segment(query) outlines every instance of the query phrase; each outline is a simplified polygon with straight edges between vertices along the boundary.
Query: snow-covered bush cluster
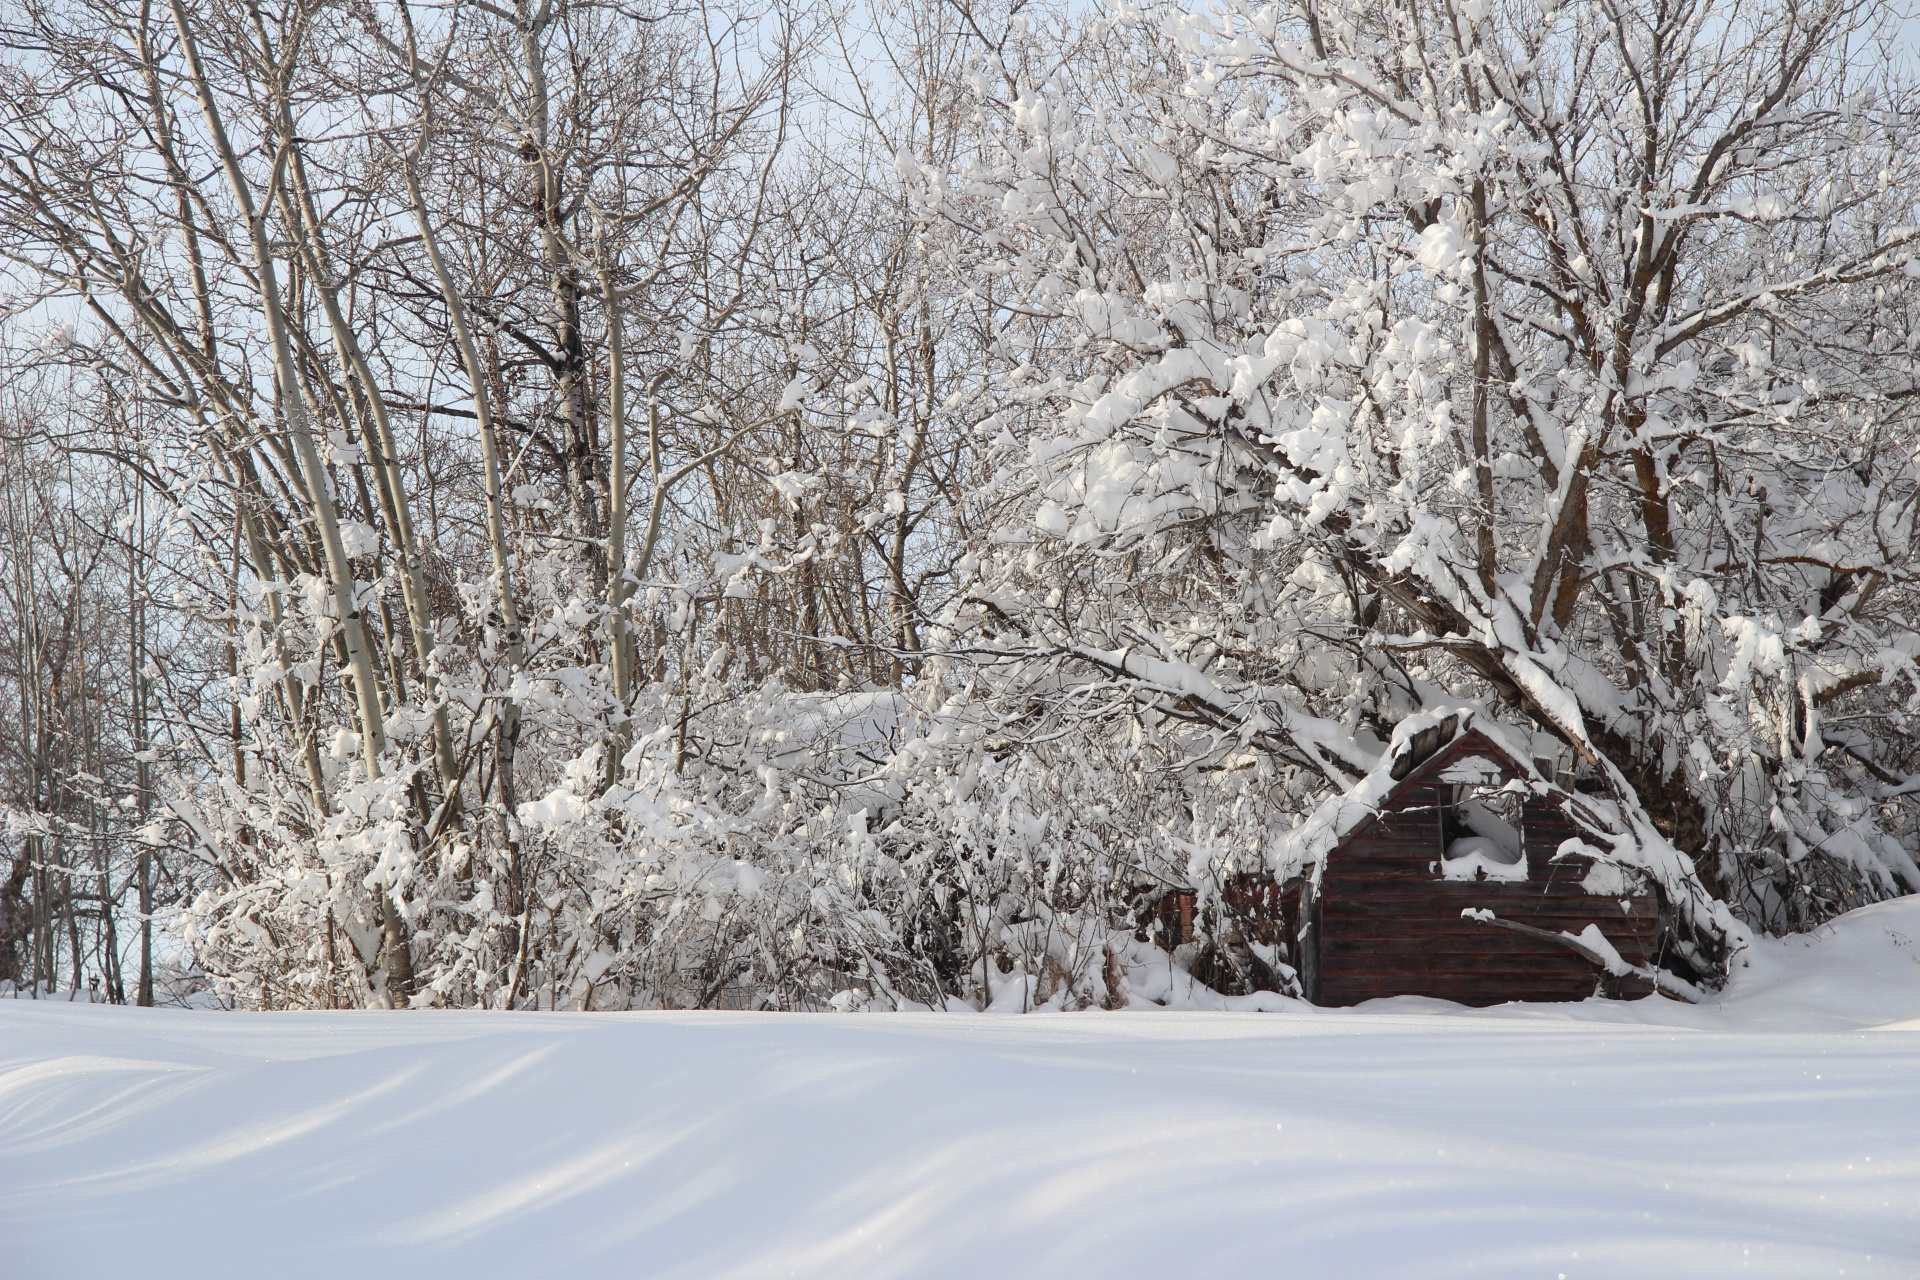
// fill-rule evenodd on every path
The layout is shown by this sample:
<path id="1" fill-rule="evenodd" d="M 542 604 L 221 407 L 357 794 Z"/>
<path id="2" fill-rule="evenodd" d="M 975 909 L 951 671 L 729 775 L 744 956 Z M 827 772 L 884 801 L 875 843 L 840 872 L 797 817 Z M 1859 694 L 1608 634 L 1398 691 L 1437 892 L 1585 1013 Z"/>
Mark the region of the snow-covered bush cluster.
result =
<path id="1" fill-rule="evenodd" d="M 429 20 L 404 8 L 64 0 L 28 15 L 37 92 L 10 95 L 1 194 L 15 281 L 65 305 L 61 342 L 14 342 L 20 449 L 54 449 L 57 398 L 88 406 L 87 465 L 134 478 L 165 518 L 95 541 L 126 579 L 150 658 L 112 687 L 129 710 L 83 769 L 18 739 L 17 874 L 1 909 L 29 922 L 2 978 L 67 983 L 47 895 L 74 882 L 83 798 L 107 886 L 136 847 L 157 852 L 163 950 L 242 1004 L 533 1007 L 1078 1007 L 1246 1000 L 1293 983 L 1235 886 L 1300 869 L 1303 815 L 1371 773 L 1404 721 L 1434 707 L 1474 706 L 1596 806 L 1675 913 L 1687 980 L 1711 984 L 1750 928 L 1785 932 L 1920 885 L 1915 594 L 1920 108 L 1879 7 L 1855 3 L 1356 3 L 878 7 L 858 42 L 799 8 L 749 16 L 455 3 Z M 38 648 L 8 672 L 18 686 L 57 687 Z"/>

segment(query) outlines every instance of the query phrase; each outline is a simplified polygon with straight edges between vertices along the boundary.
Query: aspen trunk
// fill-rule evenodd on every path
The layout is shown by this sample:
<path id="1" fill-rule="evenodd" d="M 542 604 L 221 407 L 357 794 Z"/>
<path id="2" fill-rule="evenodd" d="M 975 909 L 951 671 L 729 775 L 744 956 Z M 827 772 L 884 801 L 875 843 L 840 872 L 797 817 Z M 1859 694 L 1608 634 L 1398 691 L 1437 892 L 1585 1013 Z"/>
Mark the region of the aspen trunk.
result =
<path id="1" fill-rule="evenodd" d="M 605 767 L 605 779 L 609 786 L 616 777 L 631 736 L 629 721 L 633 664 L 626 611 L 633 584 L 626 565 L 626 434 L 624 329 L 620 299 L 609 270 L 603 265 L 598 271 L 598 281 L 606 313 L 609 350 L 609 457 L 607 531 L 606 546 L 609 658 L 617 707 Z"/>
<path id="2" fill-rule="evenodd" d="M 507 544 L 502 489 L 502 468 L 492 405 L 483 368 L 458 289 L 442 255 L 410 153 L 402 163 L 406 184 L 426 253 L 445 307 L 470 386 L 482 456 L 487 535 L 493 569 L 495 606 L 499 610 L 508 666 L 508 690 L 502 697 L 497 726 L 496 782 L 499 796 L 499 818 L 515 893 L 521 900 L 519 942 L 506 1002 L 511 1008 L 524 975 L 531 887 L 527 882 L 518 832 L 515 759 L 519 726 L 519 708 L 511 693 L 512 677 L 525 666 L 525 640 L 516 597 L 512 558 Z M 415 147 L 424 148 L 425 130 Z"/>
<path id="3" fill-rule="evenodd" d="M 357 587 L 343 542 L 324 460 L 319 451 L 307 410 L 280 291 L 276 263 L 266 234 L 265 213 L 256 203 L 215 101 L 182 0 L 170 0 L 170 7 L 189 74 L 230 189 L 247 222 L 258 296 L 272 353 L 280 407 L 306 491 L 304 495 L 318 532 L 358 714 L 362 752 L 369 777 L 379 778 L 385 746 L 384 718 L 371 650 L 359 606 Z M 379 890 L 386 937 L 389 1002 L 399 1003 L 411 995 L 410 963 L 403 923 L 386 888 Z"/>
<path id="4" fill-rule="evenodd" d="M 369 452 L 382 507 L 400 558 L 402 592 L 416 657 L 416 673 L 428 700 L 435 703 L 431 731 L 443 796 L 450 813 L 457 810 L 458 776 L 446 708 L 437 702 L 438 681 L 431 664 L 437 632 L 424 580 L 424 560 L 397 455 L 397 448 L 384 396 L 339 306 L 336 291 L 324 275 L 325 254 L 321 228 L 305 183 L 298 147 L 292 153 L 292 168 L 298 195 L 298 218 L 288 217 L 304 227 L 303 244 L 316 292 L 322 302 L 340 365 L 356 379 L 366 402 L 371 435 Z M 283 126 L 291 136 L 291 121 L 283 118 Z"/>

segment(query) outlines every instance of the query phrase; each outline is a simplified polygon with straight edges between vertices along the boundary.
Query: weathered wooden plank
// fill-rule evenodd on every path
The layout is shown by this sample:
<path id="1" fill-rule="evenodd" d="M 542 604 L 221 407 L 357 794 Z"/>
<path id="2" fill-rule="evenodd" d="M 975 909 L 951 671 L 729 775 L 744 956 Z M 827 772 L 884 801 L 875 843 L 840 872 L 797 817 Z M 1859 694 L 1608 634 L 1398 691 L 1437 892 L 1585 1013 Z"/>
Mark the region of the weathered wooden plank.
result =
<path id="1" fill-rule="evenodd" d="M 1541 953 L 1501 956 L 1469 955 L 1442 955 L 1426 957 L 1369 955 L 1323 952 L 1321 956 L 1322 971 L 1324 975 L 1398 974 L 1410 982 L 1430 973 L 1524 982 L 1538 976 L 1573 973 L 1600 974 L 1599 967 L 1587 963 L 1571 951 L 1563 951 L 1564 961 L 1556 955 Z"/>
<path id="2" fill-rule="evenodd" d="M 1468 936 L 1484 932 L 1485 924 L 1461 917 L 1457 911 L 1356 912 L 1349 909 L 1351 904 L 1322 911 L 1325 927 L 1357 937 L 1389 937 L 1416 934 L 1423 937 L 1452 935 Z M 1612 914 L 1582 907 L 1573 909 L 1514 909 L 1503 903 L 1495 917 L 1542 928 L 1579 930 L 1592 923 L 1612 937 L 1650 938 L 1657 932 L 1658 920 L 1649 915 Z"/>
<path id="3" fill-rule="evenodd" d="M 1431 832 L 1414 834 L 1401 834 L 1389 832 L 1379 832 L 1348 842 L 1332 857 L 1333 863 L 1340 863 L 1357 854 L 1363 856 L 1371 850 L 1383 850 L 1395 853 L 1420 854 L 1438 857 L 1441 853 L 1441 845 L 1437 835 Z"/>
<path id="4" fill-rule="evenodd" d="M 1430 856 L 1397 858 L 1375 857 L 1352 859 L 1344 861 L 1336 883 L 1349 883 L 1357 881 L 1422 881 L 1434 879 L 1438 873 L 1431 868 L 1436 858 Z"/>
<path id="5" fill-rule="evenodd" d="M 1338 922 L 1322 922 L 1321 946 L 1327 955 L 1379 955 L 1389 957 L 1416 956 L 1421 954 L 1542 955 L 1550 949 L 1575 954 L 1566 946 L 1510 930 L 1484 925 L 1479 935 L 1411 929 L 1370 934 L 1348 929 Z M 1629 963 L 1641 963 L 1655 948 L 1655 935 L 1637 934 L 1600 927 L 1609 942 Z M 1550 922 L 1533 926 L 1553 935 L 1563 932 L 1578 938 L 1587 926 L 1576 928 L 1547 927 L 1562 922 Z M 1512 937 L 1512 943 L 1481 941 L 1477 938 L 1496 938 Z"/>
<path id="6" fill-rule="evenodd" d="M 1576 885 L 1534 884 L 1501 885 L 1496 882 L 1428 882 L 1414 887 L 1403 881 L 1337 881 L 1330 878 L 1322 894 L 1327 910 L 1356 915 L 1457 914 L 1469 907 L 1516 911 L 1527 910 L 1558 912 L 1588 910 L 1601 918 L 1654 916 L 1659 903 L 1651 895 L 1605 896 L 1587 894 Z"/>
<path id="7" fill-rule="evenodd" d="M 1326 959 L 1376 956 L 1396 962 L 1433 956 L 1532 957 L 1548 954 L 1574 954 L 1558 945 L 1497 929 L 1483 927 L 1480 938 L 1450 934 L 1445 936 L 1357 937 L 1339 931 L 1329 932 L 1322 940 L 1322 954 Z M 1632 937 L 1608 933 L 1608 940 L 1625 955 L 1645 948 Z M 1511 937 L 1512 945 L 1502 939 Z"/>
<path id="8" fill-rule="evenodd" d="M 1457 945 L 1420 952 L 1408 950 L 1392 951 L 1368 947 L 1342 946 L 1332 939 L 1325 939 L 1320 951 L 1321 959 L 1328 969 L 1345 971 L 1358 967 L 1418 971 L 1427 966 L 1475 966 L 1488 971 L 1508 970 L 1530 970 L 1543 966 L 1565 964 L 1585 969 L 1594 968 L 1571 949 L 1536 941 L 1537 950 L 1514 950 L 1500 951 L 1463 948 Z M 1629 964 L 1645 964 L 1646 949 L 1616 941 L 1615 948 Z"/>
<path id="9" fill-rule="evenodd" d="M 1448 972 L 1360 971 L 1328 971 L 1322 975 L 1322 998 L 1337 997 L 1342 993 L 1369 992 L 1373 995 L 1410 994 L 1441 994 L 1448 998 L 1461 997 L 1444 993 L 1482 993 L 1499 999 L 1536 998 L 1580 998 L 1597 990 L 1649 992 L 1652 986 L 1639 978 L 1610 979 L 1590 968 L 1542 971 L 1530 974 Z"/>
<path id="10" fill-rule="evenodd" d="M 1402 995 L 1423 995 L 1481 1006 L 1512 1001 L 1547 1001 L 1580 1000 L 1610 989 L 1593 976 L 1569 977 L 1561 981 L 1522 983 L 1509 979 L 1480 982 L 1435 975 L 1423 981 L 1403 983 L 1400 979 L 1324 981 L 1321 990 L 1322 1003 L 1334 1005 L 1357 1003 L 1361 1000 Z"/>
<path id="11" fill-rule="evenodd" d="M 1414 900 L 1477 902 L 1537 900 L 1547 902 L 1587 901 L 1602 904 L 1654 902 L 1651 894 L 1592 894 L 1583 889 L 1578 882 L 1540 880 L 1508 882 L 1490 881 L 1447 881 L 1432 873 L 1410 878 L 1390 870 L 1364 875 L 1330 875 L 1322 888 L 1327 899 L 1345 896 L 1361 901 L 1391 897 Z"/>
<path id="12" fill-rule="evenodd" d="M 1527 998 L 1527 992 L 1575 989 L 1584 993 L 1601 986 L 1610 991 L 1621 990 L 1620 980 L 1609 978 L 1594 968 L 1541 969 L 1530 972 L 1432 969 L 1419 971 L 1370 969 L 1327 969 L 1321 976 L 1322 995 L 1369 986 L 1384 994 L 1435 992 L 1442 989 L 1504 993 L 1501 998 Z"/>
<path id="13" fill-rule="evenodd" d="M 1355 857 L 1378 856 L 1417 857 L 1440 857 L 1442 853 L 1440 842 L 1430 835 L 1424 838 L 1398 837 L 1390 835 L 1381 835 L 1353 841 L 1331 857 L 1329 868 L 1341 865 Z"/>
<path id="14" fill-rule="evenodd" d="M 1500 902 L 1471 904 L 1467 909 L 1492 909 L 1499 918 L 1538 922 L 1547 920 L 1590 921 L 1606 929 L 1619 928 L 1623 933 L 1649 933 L 1659 923 L 1652 912 L 1622 912 L 1616 904 L 1549 900 L 1535 903 Z M 1368 909 L 1351 902 L 1326 903 L 1322 916 L 1330 921 L 1338 920 L 1358 931 L 1366 931 L 1394 921 L 1401 927 L 1416 923 L 1424 930 L 1443 928 L 1473 932 L 1479 926 L 1448 903 L 1417 902 L 1399 904 L 1397 909 L 1388 909 L 1377 903 Z"/>
<path id="15" fill-rule="evenodd" d="M 1494 937 L 1509 932 L 1484 923 L 1450 919 L 1428 920 L 1413 918 L 1398 920 L 1375 918 L 1358 920 L 1336 916 L 1322 916 L 1322 925 L 1326 934 L 1358 945 L 1402 939 L 1432 943 L 1452 943 L 1478 937 Z M 1566 928 L 1575 933 L 1591 924 L 1621 945 L 1644 943 L 1657 935 L 1654 929 L 1625 927 L 1619 923 L 1589 917 L 1525 918 L 1513 914 L 1498 918 L 1531 924 L 1536 928 Z"/>
<path id="16" fill-rule="evenodd" d="M 1320 1003 L 1325 1007 L 1350 1007 L 1368 1000 L 1398 996 L 1420 996 L 1444 1000 L 1470 1007 L 1481 1008 L 1516 1002 L 1579 1002 L 1601 993 L 1596 985 L 1590 984 L 1531 989 L 1522 992 L 1493 988 L 1469 988 L 1438 986 L 1411 991 L 1377 987 L 1335 989 L 1324 992 Z"/>
<path id="17" fill-rule="evenodd" d="M 1362 921 L 1336 916 L 1322 918 L 1322 938 L 1324 946 L 1345 951 L 1377 951 L 1383 954 L 1418 954 L 1421 948 L 1439 951 L 1475 951 L 1522 948 L 1526 954 L 1559 945 L 1472 921 L 1370 918 Z M 1507 918 L 1553 932 L 1579 934 L 1590 925 L 1597 926 L 1612 945 L 1631 961 L 1651 950 L 1657 931 L 1650 922 L 1635 922 L 1638 927 L 1591 917 L 1524 918 L 1512 913 Z"/>
<path id="18" fill-rule="evenodd" d="M 1327 956 L 1377 955 L 1395 959 L 1426 954 L 1499 955 L 1540 956 L 1551 950 L 1574 954 L 1570 947 L 1505 929 L 1488 926 L 1485 931 L 1487 937 L 1512 936 L 1513 944 L 1482 943 L 1462 935 L 1426 935 L 1410 930 L 1398 936 L 1371 936 L 1355 934 L 1336 925 L 1322 928 L 1321 946 Z M 1654 938 L 1604 931 L 1610 944 L 1630 963 L 1639 963 L 1654 950 Z M 1565 929 L 1572 936 L 1579 937 L 1582 930 Z M 1549 934 L 1563 932 L 1557 929 L 1541 929 Z"/>
<path id="19" fill-rule="evenodd" d="M 1582 885 L 1582 879 L 1537 862 L 1530 862 L 1528 866 L 1529 878 L 1522 880 L 1505 881 L 1492 879 L 1448 880 L 1436 874 L 1429 880 L 1436 892 L 1460 895 L 1470 895 L 1477 892 L 1511 896 L 1516 895 L 1556 893 L 1602 899 L 1624 897 L 1653 898 L 1651 893 L 1590 894 Z M 1348 874 L 1343 862 L 1330 863 L 1322 880 L 1322 889 L 1327 891 L 1344 881 L 1365 878 Z"/>
<path id="20" fill-rule="evenodd" d="M 1375 939 L 1355 938 L 1336 931 L 1330 932 L 1321 939 L 1323 955 L 1328 958 L 1362 959 L 1397 966 L 1417 964 L 1431 957 L 1455 956 L 1465 958 L 1477 957 L 1492 963 L 1530 964 L 1550 958 L 1566 957 L 1571 962 L 1583 963 L 1571 949 L 1555 943 L 1506 930 L 1490 928 L 1480 937 L 1491 939 L 1513 938 L 1511 946 L 1496 941 L 1484 942 L 1472 937 Z M 1623 939 L 1617 945 L 1631 948 L 1631 940 Z M 1422 942 L 1427 944 L 1425 951 L 1419 948 Z"/>
<path id="21" fill-rule="evenodd" d="M 1495 936 L 1511 932 L 1495 925 L 1451 918 L 1387 917 L 1349 917 L 1323 914 L 1321 921 L 1323 936 L 1340 939 L 1344 945 L 1367 945 L 1398 940 L 1455 944 L 1471 938 Z M 1647 949 L 1659 933 L 1650 921 L 1638 926 L 1591 916 L 1545 916 L 1508 913 L 1497 918 L 1553 933 L 1565 932 L 1577 935 L 1590 926 L 1597 927 L 1617 947 Z"/>
<path id="22" fill-rule="evenodd" d="M 1367 894 L 1369 884 L 1389 880 L 1394 886 L 1381 892 L 1427 893 L 1429 885 L 1433 896 L 1471 897 L 1477 895 L 1514 899 L 1528 897 L 1547 899 L 1587 899 L 1595 901 L 1616 901 L 1621 898 L 1653 900 L 1650 894 L 1596 894 L 1588 892 L 1578 880 L 1541 878 L 1513 881 L 1444 879 L 1438 870 L 1427 870 L 1437 859 L 1419 864 L 1420 874 L 1414 878 L 1421 887 L 1413 890 L 1407 886 L 1407 878 L 1394 863 L 1375 869 L 1366 867 L 1329 872 L 1323 884 L 1323 891 L 1331 898 L 1337 890 L 1347 890 L 1357 895 Z"/>
<path id="23" fill-rule="evenodd" d="M 1542 828 L 1563 828 L 1568 831 L 1578 833 L 1579 827 L 1556 806 L 1549 805 L 1537 800 L 1530 800 L 1522 805 L 1522 819 L 1527 825 Z"/>

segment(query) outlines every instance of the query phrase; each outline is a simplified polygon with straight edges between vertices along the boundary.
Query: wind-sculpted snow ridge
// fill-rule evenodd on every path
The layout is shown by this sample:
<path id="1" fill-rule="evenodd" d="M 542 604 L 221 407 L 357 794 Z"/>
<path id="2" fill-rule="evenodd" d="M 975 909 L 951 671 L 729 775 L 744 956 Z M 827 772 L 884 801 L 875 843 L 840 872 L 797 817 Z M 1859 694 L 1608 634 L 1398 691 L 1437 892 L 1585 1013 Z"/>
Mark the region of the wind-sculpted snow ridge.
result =
<path id="1" fill-rule="evenodd" d="M 416 1277 L 969 1277 L 1284 1275 L 1343 1277 L 1844 1277 L 1907 1280 L 1920 1262 L 1920 906 L 1909 900 L 1857 910 L 1812 936 L 1757 942 L 1716 1003 L 1606 1002 L 1477 1010 L 1403 999 L 1333 1013 L 1279 1000 L 1276 1014 L 899 1015 L 362 1013 L 218 1014 L 0 1001 L 0 1271 L 18 1278 L 405 1275 Z"/>

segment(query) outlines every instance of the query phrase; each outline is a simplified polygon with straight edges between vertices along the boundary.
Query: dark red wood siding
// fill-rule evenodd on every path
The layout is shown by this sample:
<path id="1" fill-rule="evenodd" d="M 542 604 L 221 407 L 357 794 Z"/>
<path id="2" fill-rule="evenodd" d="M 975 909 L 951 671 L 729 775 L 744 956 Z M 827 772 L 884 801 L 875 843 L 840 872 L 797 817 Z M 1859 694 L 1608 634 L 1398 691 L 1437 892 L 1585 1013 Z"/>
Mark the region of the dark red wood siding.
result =
<path id="1" fill-rule="evenodd" d="M 1374 817 L 1352 832 L 1329 856 L 1320 884 L 1313 998 L 1321 1005 L 1349 1005 L 1385 995 L 1425 995 L 1477 1006 L 1520 1000 L 1571 1000 L 1592 995 L 1602 982 L 1597 968 L 1565 946 L 1462 918 L 1464 909 L 1491 909 L 1499 918 L 1553 932 L 1577 933 L 1594 923 L 1629 964 L 1645 965 L 1654 949 L 1658 922 L 1657 900 L 1645 892 L 1617 897 L 1591 895 L 1580 886 L 1591 864 L 1583 857 L 1553 858 L 1559 845 L 1579 832 L 1555 803 L 1529 800 L 1522 821 L 1529 879 L 1521 882 L 1449 881 L 1440 876 L 1442 786 L 1433 780 L 1453 762 L 1470 755 L 1505 759 L 1483 736 L 1468 732 L 1423 765 Z M 1652 989 L 1644 979 L 1607 979 L 1611 994 L 1644 995 Z"/>

